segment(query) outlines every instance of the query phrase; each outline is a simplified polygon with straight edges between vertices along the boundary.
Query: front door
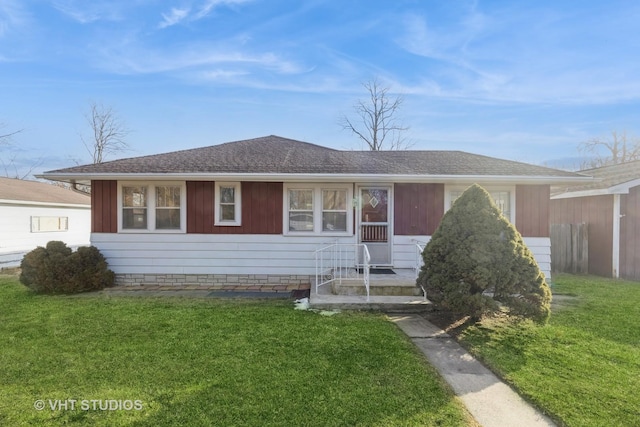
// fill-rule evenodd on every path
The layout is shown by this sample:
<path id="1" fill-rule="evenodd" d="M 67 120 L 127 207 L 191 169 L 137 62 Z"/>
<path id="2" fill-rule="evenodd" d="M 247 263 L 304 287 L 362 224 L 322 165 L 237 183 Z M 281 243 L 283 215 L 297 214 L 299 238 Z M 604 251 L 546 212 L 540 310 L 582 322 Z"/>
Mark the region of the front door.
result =
<path id="1" fill-rule="evenodd" d="M 359 190 L 359 243 L 363 243 L 367 245 L 371 258 L 371 265 L 378 266 L 391 266 L 391 230 L 389 218 L 390 218 L 390 187 L 361 187 Z"/>

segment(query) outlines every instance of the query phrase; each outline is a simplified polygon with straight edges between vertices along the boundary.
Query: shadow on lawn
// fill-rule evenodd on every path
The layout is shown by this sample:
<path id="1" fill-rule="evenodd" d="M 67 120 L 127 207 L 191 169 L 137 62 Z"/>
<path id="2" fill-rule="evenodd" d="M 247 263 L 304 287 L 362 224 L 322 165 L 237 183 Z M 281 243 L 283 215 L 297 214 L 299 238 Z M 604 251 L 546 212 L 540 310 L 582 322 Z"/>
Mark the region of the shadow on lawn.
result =
<path id="1" fill-rule="evenodd" d="M 137 426 L 218 425 L 252 426 L 256 425 L 267 426 L 299 425 L 310 426 L 373 425 L 421 425 L 424 419 L 420 412 L 405 414 L 402 410 L 392 413 L 387 413 L 351 405 L 347 402 L 334 402 L 329 389 L 325 395 L 308 396 L 303 391 L 296 398 L 286 391 L 283 395 L 295 400 L 285 399 L 279 400 L 267 399 L 261 400 L 255 396 L 256 390 L 246 390 L 246 393 L 236 395 L 229 402 L 230 396 L 219 397 L 225 394 L 224 386 L 219 384 L 160 394 L 145 408 L 148 412 L 143 420 L 138 420 L 130 425 Z M 452 416 L 450 404 L 434 410 L 428 410 L 428 419 L 435 423 L 431 425 L 463 425 L 456 416 Z"/>

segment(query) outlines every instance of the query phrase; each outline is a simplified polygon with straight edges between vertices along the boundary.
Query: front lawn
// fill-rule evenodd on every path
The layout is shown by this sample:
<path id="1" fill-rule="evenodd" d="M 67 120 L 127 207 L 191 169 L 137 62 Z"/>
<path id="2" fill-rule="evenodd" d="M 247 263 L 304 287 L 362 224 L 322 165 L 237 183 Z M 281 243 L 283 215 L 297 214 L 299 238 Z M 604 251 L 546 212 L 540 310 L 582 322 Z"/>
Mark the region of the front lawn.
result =
<path id="1" fill-rule="evenodd" d="M 568 426 L 631 426 L 640 424 L 640 290 L 640 283 L 599 278 L 562 275 L 554 278 L 553 295 L 560 304 L 553 307 L 550 323 L 542 328 L 526 321 L 515 325 L 502 321 L 486 321 L 465 331 L 461 336 L 462 343 L 511 383 L 524 395 Z"/>
<path id="2" fill-rule="evenodd" d="M 474 423 L 408 339 L 380 314 L 345 313 L 330 317 L 295 310 L 289 301 L 265 301 L 87 296 L 34 296 L 13 277 L 0 276 L 0 425 L 105 425 L 160 426 L 164 425 L 269 426 L 336 426 L 351 425 L 374 426 L 470 425 Z"/>

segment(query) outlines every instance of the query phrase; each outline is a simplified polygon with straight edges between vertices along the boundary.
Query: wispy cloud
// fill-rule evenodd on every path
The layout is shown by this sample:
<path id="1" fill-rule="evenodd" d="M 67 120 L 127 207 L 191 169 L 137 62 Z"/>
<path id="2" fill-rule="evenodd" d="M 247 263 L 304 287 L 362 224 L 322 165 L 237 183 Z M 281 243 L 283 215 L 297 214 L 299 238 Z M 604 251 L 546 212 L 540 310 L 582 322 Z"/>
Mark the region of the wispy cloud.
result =
<path id="1" fill-rule="evenodd" d="M 3 0 L 0 4 L 0 37 L 4 37 L 11 32 L 23 26 L 27 20 L 27 16 L 26 12 L 22 7 L 20 1 L 8 0 Z"/>
<path id="2" fill-rule="evenodd" d="M 162 29 L 168 27 L 175 25 L 187 18 L 190 12 L 190 8 L 180 9 L 176 8 L 172 8 L 169 14 L 162 13 L 163 20 L 158 27 Z"/>
<path id="3" fill-rule="evenodd" d="M 89 24 L 101 21 L 105 21 L 118 22 L 127 20 L 136 15 L 142 13 L 140 7 L 145 3 L 141 0 L 118 1 L 110 0 L 93 0 L 89 1 L 83 0 L 51 0 L 52 7 L 67 17 L 81 24 Z"/>
<path id="4" fill-rule="evenodd" d="M 229 72 L 236 76 L 254 73 L 260 70 L 267 70 L 279 74 L 293 74 L 305 72 L 306 68 L 297 62 L 289 60 L 273 52 L 266 52 L 254 53 L 230 43 L 229 45 L 214 47 L 198 44 L 185 48 L 164 48 L 160 50 L 153 50 L 136 46 L 125 45 L 112 48 L 102 51 L 102 66 L 122 74 L 144 74 L 186 71 L 198 71 L 206 75 L 221 77 L 225 74 L 219 70 L 234 70 Z"/>
<path id="5" fill-rule="evenodd" d="M 59 1 L 54 3 L 54 8 L 65 15 L 77 22 L 82 24 L 86 24 L 94 22 L 100 19 L 100 15 L 96 10 L 91 10 L 81 9 L 69 2 L 63 2 Z"/>
<path id="6" fill-rule="evenodd" d="M 163 19 L 158 26 L 158 28 L 162 29 L 173 26 L 182 22 L 191 22 L 200 20 L 208 16 L 219 6 L 226 6 L 230 7 L 240 5 L 251 1 L 253 0 L 206 0 L 202 2 L 197 2 L 190 6 L 179 8 L 171 8 L 170 12 L 161 14 Z"/>
<path id="7" fill-rule="evenodd" d="M 595 59 L 593 44 L 604 37 L 622 37 L 612 28 L 627 20 L 615 11 L 607 11 L 611 16 L 596 23 L 579 20 L 574 10 L 535 8 L 512 6 L 507 9 L 494 8 L 480 12 L 472 5 L 457 11 L 457 15 L 450 15 L 445 25 L 431 22 L 427 14 L 408 14 L 404 16 L 402 33 L 395 41 L 405 51 L 429 61 L 421 75 L 416 75 L 413 84 L 406 84 L 410 93 L 477 102 L 506 103 L 538 103 L 593 104 L 628 100 L 640 97 L 640 84 L 638 64 L 629 56 L 609 54 L 610 49 L 603 46 L 598 50 L 600 57 Z"/>
<path id="8" fill-rule="evenodd" d="M 209 81 L 228 81 L 238 77 L 246 76 L 250 74 L 247 70 L 235 70 L 217 69 L 213 69 L 215 70 L 210 70 L 199 73 L 199 77 L 204 80 Z"/>

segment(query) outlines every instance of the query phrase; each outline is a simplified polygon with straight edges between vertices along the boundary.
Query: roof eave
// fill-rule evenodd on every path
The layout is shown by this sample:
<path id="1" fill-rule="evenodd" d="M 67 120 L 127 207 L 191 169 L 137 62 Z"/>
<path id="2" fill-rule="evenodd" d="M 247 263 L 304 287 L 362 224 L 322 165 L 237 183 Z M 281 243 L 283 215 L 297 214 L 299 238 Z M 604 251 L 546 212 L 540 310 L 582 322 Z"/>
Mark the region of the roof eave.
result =
<path id="1" fill-rule="evenodd" d="M 595 196 L 601 195 L 624 194 L 628 194 L 630 189 L 637 186 L 640 186 L 640 178 L 634 180 L 604 188 L 591 189 L 585 190 L 563 192 L 552 196 L 551 199 L 558 199 L 573 198 Z"/>
<path id="2" fill-rule="evenodd" d="M 459 183 L 493 182 L 498 183 L 570 184 L 593 182 L 594 178 L 583 176 L 506 175 L 467 175 L 387 174 L 338 174 L 322 173 L 318 174 L 288 173 L 147 173 L 98 173 L 94 174 L 78 173 L 57 174 L 53 173 L 45 173 L 37 177 L 57 181 L 82 184 L 89 184 L 91 180 L 111 180 L 130 181 L 149 180 L 153 181 L 166 180 L 190 180 L 213 181 L 217 180 L 236 181 L 260 181 L 333 182 L 400 182 Z"/>
<path id="3" fill-rule="evenodd" d="M 0 205 L 10 205 L 33 206 L 55 207 L 68 208 L 91 209 L 91 203 L 81 204 L 75 203 L 53 202 L 45 202 L 24 200 L 0 199 Z"/>

